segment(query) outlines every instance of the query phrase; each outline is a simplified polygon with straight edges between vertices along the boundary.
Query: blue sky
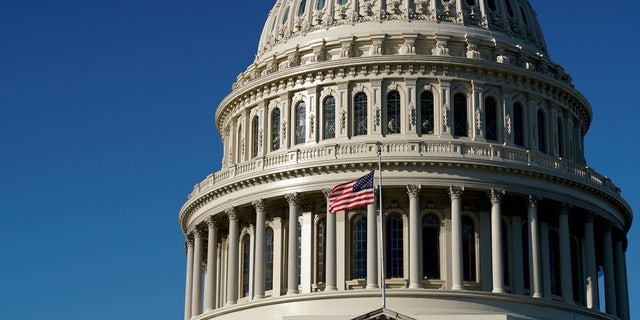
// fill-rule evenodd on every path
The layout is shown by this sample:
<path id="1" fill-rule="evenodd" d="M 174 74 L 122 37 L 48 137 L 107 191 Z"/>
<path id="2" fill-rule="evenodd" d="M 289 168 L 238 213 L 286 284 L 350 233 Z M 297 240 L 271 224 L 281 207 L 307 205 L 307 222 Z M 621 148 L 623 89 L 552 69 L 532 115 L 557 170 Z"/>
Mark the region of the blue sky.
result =
<path id="1" fill-rule="evenodd" d="M 274 1 L 256 0 L 227 2 L 194 0 L 183 2 L 163 0 L 62 1 L 24 0 L 0 2 L 0 234 L 0 318 L 19 320 L 39 319 L 43 314 L 52 319 L 180 319 L 183 314 L 185 256 L 182 235 L 177 222 L 178 211 L 193 185 L 220 168 L 220 141 L 212 118 L 218 102 L 228 93 L 237 74 L 253 61 L 261 28 Z M 640 118 L 640 103 L 633 99 L 639 70 L 637 24 L 638 3 L 631 1 L 619 6 L 592 1 L 532 1 L 546 36 L 551 57 L 572 75 L 575 86 L 591 101 L 595 118 L 585 141 L 588 165 L 613 179 L 633 208 L 640 209 L 640 174 L 635 166 L 640 152 L 633 144 L 637 128 L 632 122 Z M 636 223 L 629 234 L 628 266 L 631 301 L 640 300 L 640 264 L 639 227 Z M 632 315 L 640 315 L 640 307 L 632 304 Z"/>

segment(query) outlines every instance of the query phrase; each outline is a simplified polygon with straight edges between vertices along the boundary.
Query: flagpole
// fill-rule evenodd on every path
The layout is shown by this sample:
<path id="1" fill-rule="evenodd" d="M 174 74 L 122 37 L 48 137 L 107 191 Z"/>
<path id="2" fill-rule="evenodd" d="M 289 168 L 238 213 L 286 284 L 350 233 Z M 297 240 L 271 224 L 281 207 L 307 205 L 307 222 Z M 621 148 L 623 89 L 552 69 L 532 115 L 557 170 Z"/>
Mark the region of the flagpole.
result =
<path id="1" fill-rule="evenodd" d="M 379 191 L 378 189 L 379 197 L 379 202 L 378 206 L 380 219 L 380 240 L 381 274 L 382 298 L 382 305 L 383 309 L 386 309 L 386 298 L 385 269 L 385 265 L 384 234 L 384 222 L 382 208 L 382 176 L 381 155 L 382 149 L 381 145 L 378 145 L 377 154 L 378 152 L 379 186 Z"/>

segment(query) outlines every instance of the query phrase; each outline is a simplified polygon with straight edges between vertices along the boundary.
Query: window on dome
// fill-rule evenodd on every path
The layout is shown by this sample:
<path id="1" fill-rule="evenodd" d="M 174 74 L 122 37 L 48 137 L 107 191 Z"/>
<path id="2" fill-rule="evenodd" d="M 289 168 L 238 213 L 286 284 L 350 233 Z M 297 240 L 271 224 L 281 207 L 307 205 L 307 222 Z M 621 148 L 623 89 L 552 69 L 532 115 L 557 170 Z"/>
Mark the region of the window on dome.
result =
<path id="1" fill-rule="evenodd" d="M 420 129 L 422 134 L 434 134 L 434 94 L 430 91 L 425 91 L 421 94 L 420 105 L 420 117 L 421 125 Z"/>
<path id="2" fill-rule="evenodd" d="M 278 150 L 280 147 L 280 110 L 281 109 L 277 108 L 272 111 L 271 124 L 271 147 L 272 151 Z"/>
<path id="3" fill-rule="evenodd" d="M 242 240 L 242 296 L 247 297 L 249 293 L 249 279 L 250 257 L 250 235 L 245 235 Z"/>
<path id="4" fill-rule="evenodd" d="M 508 12 L 509 16 L 513 17 L 514 15 L 513 9 L 510 1 L 509 0 L 505 0 L 506 7 Z"/>
<path id="5" fill-rule="evenodd" d="M 537 115 L 537 132 L 538 146 L 538 150 L 541 152 L 546 153 L 547 148 L 546 147 L 546 134 L 545 115 L 543 111 L 542 110 L 538 110 Z"/>
<path id="6" fill-rule="evenodd" d="M 496 101 L 493 97 L 489 97 L 485 99 L 485 110 L 484 114 L 485 118 L 485 139 L 492 141 L 497 141 L 497 107 Z"/>
<path id="7" fill-rule="evenodd" d="M 467 100 L 465 95 L 461 93 L 457 93 L 454 97 L 454 119 L 453 123 L 454 127 L 454 136 L 463 137 L 468 137 L 468 131 L 467 124 L 468 126 L 467 113 Z"/>
<path id="8" fill-rule="evenodd" d="M 306 104 L 303 102 L 299 102 L 296 108 L 296 114 L 295 137 L 295 144 L 300 144 L 306 142 Z"/>
<path id="9" fill-rule="evenodd" d="M 324 100 L 323 107 L 323 139 L 330 139 L 335 138 L 335 99 L 333 96 L 329 96 Z"/>
<path id="10" fill-rule="evenodd" d="M 344 5 L 349 1 L 347 0 L 337 0 L 338 4 L 340 5 Z"/>
<path id="11" fill-rule="evenodd" d="M 387 134 L 393 134 L 400 133 L 400 94 L 395 90 L 389 92 L 387 96 Z"/>
<path id="12" fill-rule="evenodd" d="M 287 7 L 284 12 L 283 19 L 282 18 L 282 23 L 283 25 L 287 22 L 289 13 L 289 7 Z"/>
<path id="13" fill-rule="evenodd" d="M 365 93 L 359 92 L 361 93 L 356 94 L 354 98 L 354 113 L 353 111 L 354 119 L 354 136 L 363 135 L 367 135 L 368 120 L 367 117 L 367 97 Z"/>
<path id="14" fill-rule="evenodd" d="M 326 254 L 326 219 L 322 218 L 317 224 L 316 238 L 316 265 L 317 275 L 316 282 L 325 282 Z"/>
<path id="15" fill-rule="evenodd" d="M 439 241 L 440 231 L 440 220 L 435 214 L 425 214 L 422 220 L 422 237 L 423 259 L 423 279 L 440 279 L 440 258 L 439 251 L 440 245 Z"/>
<path id="16" fill-rule="evenodd" d="M 467 4 L 470 6 L 474 6 L 475 4 L 475 0 L 466 0 Z"/>
<path id="17" fill-rule="evenodd" d="M 557 123 L 557 136 L 558 142 L 557 140 L 558 146 L 558 152 L 559 152 L 558 156 L 561 157 L 565 157 L 564 138 L 564 136 L 563 123 L 561 118 L 558 118 Z"/>
<path id="18" fill-rule="evenodd" d="M 366 248 L 367 235 L 366 224 L 366 219 L 363 215 L 359 215 L 353 220 L 352 225 L 351 257 L 352 261 L 351 266 L 352 270 L 351 275 L 351 279 L 362 279 L 366 278 L 366 259 L 367 255 Z"/>
<path id="19" fill-rule="evenodd" d="M 273 264 L 274 242 L 274 232 L 271 227 L 267 227 L 265 234 L 266 243 L 265 258 L 265 290 L 273 290 Z"/>
<path id="20" fill-rule="evenodd" d="M 256 157 L 258 153 L 259 145 L 259 120 L 258 116 L 254 116 L 253 120 L 252 121 L 252 157 Z"/>
<path id="21" fill-rule="evenodd" d="M 488 0 L 488 5 L 491 10 L 495 11 L 497 9 L 496 5 L 495 0 Z"/>
<path id="22" fill-rule="evenodd" d="M 513 124 L 514 144 L 518 146 L 524 146 L 524 128 L 523 109 L 520 103 L 515 103 L 513 106 Z"/>
<path id="23" fill-rule="evenodd" d="M 316 3 L 316 10 L 319 10 L 317 11 L 324 9 L 325 4 L 325 0 L 318 0 Z"/>
<path id="24" fill-rule="evenodd" d="M 306 9 L 306 0 L 302 0 L 300 3 L 298 11 L 298 15 L 299 17 L 303 15 Z"/>
<path id="25" fill-rule="evenodd" d="M 476 269 L 475 228 L 473 220 L 467 216 L 462 216 L 462 241 L 463 251 L 463 271 L 464 281 L 476 281 Z"/>
<path id="26" fill-rule="evenodd" d="M 402 219 L 398 216 L 391 216 L 386 223 L 386 248 L 387 254 L 386 260 L 387 264 L 386 273 L 387 278 L 403 278 L 403 226 Z"/>

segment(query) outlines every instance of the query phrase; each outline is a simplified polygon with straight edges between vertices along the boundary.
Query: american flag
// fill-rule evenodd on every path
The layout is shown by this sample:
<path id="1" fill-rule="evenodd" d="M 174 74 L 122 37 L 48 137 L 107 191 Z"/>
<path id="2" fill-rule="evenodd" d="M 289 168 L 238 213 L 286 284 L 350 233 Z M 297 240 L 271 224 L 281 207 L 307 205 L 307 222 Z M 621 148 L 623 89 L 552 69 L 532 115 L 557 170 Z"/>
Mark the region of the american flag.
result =
<path id="1" fill-rule="evenodd" d="M 358 179 L 337 185 L 333 188 L 329 197 L 329 212 L 333 214 L 339 211 L 352 209 L 372 204 L 374 204 L 374 191 L 373 187 L 374 173 L 372 170 L 370 173 Z"/>

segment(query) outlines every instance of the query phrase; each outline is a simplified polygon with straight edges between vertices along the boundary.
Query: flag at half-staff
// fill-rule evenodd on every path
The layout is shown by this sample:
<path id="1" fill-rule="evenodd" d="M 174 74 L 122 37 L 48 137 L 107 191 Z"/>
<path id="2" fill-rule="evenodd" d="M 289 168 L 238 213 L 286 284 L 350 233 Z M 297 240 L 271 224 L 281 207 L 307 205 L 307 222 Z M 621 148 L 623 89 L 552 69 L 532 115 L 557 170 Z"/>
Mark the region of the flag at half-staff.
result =
<path id="1" fill-rule="evenodd" d="M 372 204 L 374 204 L 374 172 L 372 171 L 361 178 L 337 185 L 331 191 L 329 198 L 329 212 L 333 214 L 339 211 L 348 210 Z"/>

